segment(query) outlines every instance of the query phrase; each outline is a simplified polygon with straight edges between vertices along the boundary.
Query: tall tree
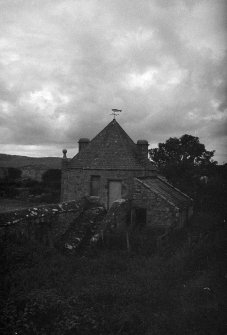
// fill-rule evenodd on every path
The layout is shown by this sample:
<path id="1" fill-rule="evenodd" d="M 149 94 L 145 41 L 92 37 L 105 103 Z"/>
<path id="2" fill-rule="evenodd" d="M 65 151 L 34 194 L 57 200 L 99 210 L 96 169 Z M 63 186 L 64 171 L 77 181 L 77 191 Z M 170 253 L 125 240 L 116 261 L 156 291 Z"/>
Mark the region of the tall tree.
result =
<path id="1" fill-rule="evenodd" d="M 158 148 L 150 149 L 149 151 L 150 157 L 160 170 L 164 174 L 171 179 L 185 175 L 191 175 L 196 172 L 200 174 L 206 174 L 207 170 L 211 166 L 215 165 L 216 163 L 212 158 L 215 151 L 210 151 L 206 150 L 204 144 L 200 143 L 199 138 L 191 135 L 186 134 L 178 138 L 174 137 L 169 138 L 165 143 L 159 143 Z"/>

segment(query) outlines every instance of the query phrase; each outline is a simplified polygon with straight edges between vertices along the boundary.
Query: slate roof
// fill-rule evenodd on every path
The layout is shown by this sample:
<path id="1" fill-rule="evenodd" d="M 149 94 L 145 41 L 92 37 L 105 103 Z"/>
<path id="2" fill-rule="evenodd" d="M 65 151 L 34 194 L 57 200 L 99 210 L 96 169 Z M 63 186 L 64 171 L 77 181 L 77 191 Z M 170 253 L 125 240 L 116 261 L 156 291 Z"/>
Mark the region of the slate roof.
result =
<path id="1" fill-rule="evenodd" d="M 151 178 L 144 178 L 146 179 L 138 178 L 145 186 L 149 188 L 153 191 L 158 194 L 167 201 L 180 209 L 188 207 L 192 202 L 192 199 L 182 192 L 167 182 L 163 180 L 158 177 L 153 177 L 155 178 L 149 177 Z"/>
<path id="2" fill-rule="evenodd" d="M 147 158 L 145 161 L 142 159 L 137 146 L 122 128 L 116 120 L 112 120 L 99 134 L 95 136 L 87 146 L 80 151 L 77 155 L 73 157 L 70 163 L 70 168 L 95 169 L 113 169 L 136 170 L 156 170 L 153 164 Z"/>

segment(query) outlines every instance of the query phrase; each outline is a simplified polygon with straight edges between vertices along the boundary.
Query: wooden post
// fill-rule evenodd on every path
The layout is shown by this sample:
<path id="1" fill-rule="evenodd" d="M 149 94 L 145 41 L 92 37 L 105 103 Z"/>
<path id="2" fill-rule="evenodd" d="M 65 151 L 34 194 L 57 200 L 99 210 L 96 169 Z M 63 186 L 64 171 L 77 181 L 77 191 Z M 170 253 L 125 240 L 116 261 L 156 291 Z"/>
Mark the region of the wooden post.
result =
<path id="1" fill-rule="evenodd" d="M 126 233 L 126 237 L 127 249 L 129 252 L 130 248 L 129 235 L 128 231 Z"/>

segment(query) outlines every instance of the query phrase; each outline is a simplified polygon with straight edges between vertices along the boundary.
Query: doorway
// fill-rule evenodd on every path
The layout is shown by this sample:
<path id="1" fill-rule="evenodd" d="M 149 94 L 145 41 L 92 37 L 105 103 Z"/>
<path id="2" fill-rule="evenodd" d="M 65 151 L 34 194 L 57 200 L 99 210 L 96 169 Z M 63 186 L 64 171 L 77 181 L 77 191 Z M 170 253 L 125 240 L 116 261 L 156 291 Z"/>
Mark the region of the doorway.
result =
<path id="1" fill-rule="evenodd" d="M 136 227 L 141 228 L 145 226 L 146 224 L 147 216 L 147 212 L 146 208 L 136 208 L 135 211 L 135 223 Z"/>
<path id="2" fill-rule="evenodd" d="M 122 185 L 121 181 L 109 181 L 108 196 L 108 208 L 110 208 L 112 204 L 115 200 L 121 199 L 122 195 Z"/>

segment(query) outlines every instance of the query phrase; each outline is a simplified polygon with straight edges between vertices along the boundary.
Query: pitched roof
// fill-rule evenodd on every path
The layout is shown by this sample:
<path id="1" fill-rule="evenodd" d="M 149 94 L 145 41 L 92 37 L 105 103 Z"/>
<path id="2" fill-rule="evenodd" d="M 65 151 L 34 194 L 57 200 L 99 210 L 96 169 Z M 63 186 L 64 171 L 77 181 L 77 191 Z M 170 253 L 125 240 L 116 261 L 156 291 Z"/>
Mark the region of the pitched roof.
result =
<path id="1" fill-rule="evenodd" d="M 182 192 L 167 182 L 166 182 L 158 177 L 151 178 L 150 176 L 150 178 L 146 178 L 144 179 L 140 178 L 136 178 L 141 182 L 152 191 L 153 191 L 157 194 L 158 194 L 167 201 L 180 209 L 183 208 L 187 207 L 192 203 L 192 199 Z"/>
<path id="2" fill-rule="evenodd" d="M 85 146 L 77 155 L 73 157 L 70 163 L 70 168 L 97 169 L 115 169 L 138 170 L 144 170 L 146 166 L 146 170 L 156 170 L 152 163 L 147 159 L 144 165 L 144 160 L 142 160 L 136 144 L 132 140 L 122 128 L 116 120 L 112 120 L 101 132 L 92 139 L 90 143 Z"/>

